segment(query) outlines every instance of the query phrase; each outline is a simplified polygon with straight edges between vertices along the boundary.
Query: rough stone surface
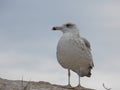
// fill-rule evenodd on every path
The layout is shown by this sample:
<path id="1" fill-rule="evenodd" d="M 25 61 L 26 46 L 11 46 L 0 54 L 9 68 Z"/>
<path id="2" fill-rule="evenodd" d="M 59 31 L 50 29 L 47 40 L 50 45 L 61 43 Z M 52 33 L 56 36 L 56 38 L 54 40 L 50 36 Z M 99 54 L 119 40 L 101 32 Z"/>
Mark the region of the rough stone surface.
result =
<path id="1" fill-rule="evenodd" d="M 74 87 L 69 89 L 65 86 L 58 85 L 52 84 L 48 82 L 41 81 L 37 82 L 31 81 L 15 80 L 9 80 L 0 78 L 0 90 L 93 90 L 95 89 L 81 88 L 76 88 Z"/>

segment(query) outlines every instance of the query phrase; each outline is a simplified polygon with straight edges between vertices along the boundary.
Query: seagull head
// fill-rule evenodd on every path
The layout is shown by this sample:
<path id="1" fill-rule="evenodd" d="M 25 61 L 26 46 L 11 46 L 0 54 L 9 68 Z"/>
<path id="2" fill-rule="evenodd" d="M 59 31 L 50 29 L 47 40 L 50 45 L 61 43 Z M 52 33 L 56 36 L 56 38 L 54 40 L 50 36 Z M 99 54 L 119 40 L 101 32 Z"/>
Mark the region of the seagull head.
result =
<path id="1" fill-rule="evenodd" d="M 65 33 L 79 33 L 79 30 L 75 24 L 71 23 L 65 23 L 67 24 L 63 24 L 62 26 L 56 26 L 51 29 L 56 31 L 57 30 L 63 31 L 61 32 Z"/>

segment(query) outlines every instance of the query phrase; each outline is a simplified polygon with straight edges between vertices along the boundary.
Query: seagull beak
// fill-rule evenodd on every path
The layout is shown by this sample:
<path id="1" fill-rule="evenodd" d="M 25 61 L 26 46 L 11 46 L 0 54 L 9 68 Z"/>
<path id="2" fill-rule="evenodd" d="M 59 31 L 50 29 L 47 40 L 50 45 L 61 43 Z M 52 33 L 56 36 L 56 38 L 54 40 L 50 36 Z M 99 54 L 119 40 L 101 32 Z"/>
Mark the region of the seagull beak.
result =
<path id="1" fill-rule="evenodd" d="M 62 30 L 62 27 L 56 26 L 57 27 L 53 27 L 52 30 Z"/>

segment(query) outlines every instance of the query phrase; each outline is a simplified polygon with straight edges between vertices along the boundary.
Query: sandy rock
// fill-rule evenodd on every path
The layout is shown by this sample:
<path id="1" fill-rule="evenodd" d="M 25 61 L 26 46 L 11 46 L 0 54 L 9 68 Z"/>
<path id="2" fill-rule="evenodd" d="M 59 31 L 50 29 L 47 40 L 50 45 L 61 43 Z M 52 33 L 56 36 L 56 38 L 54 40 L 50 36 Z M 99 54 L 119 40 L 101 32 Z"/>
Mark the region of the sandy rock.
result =
<path id="1" fill-rule="evenodd" d="M 74 87 L 69 89 L 64 86 L 60 85 L 50 84 L 52 83 L 42 81 L 38 82 L 29 81 L 17 80 L 9 80 L 0 78 L 0 90 L 93 90 L 95 89 L 81 88 L 83 89 L 78 88 L 74 88 Z"/>

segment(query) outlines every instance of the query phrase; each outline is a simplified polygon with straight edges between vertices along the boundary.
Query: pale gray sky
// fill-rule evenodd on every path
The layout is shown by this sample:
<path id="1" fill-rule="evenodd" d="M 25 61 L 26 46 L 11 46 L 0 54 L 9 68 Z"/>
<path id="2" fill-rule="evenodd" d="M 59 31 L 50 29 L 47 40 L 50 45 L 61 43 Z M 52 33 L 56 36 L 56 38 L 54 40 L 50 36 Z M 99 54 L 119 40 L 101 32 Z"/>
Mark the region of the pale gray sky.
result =
<path id="1" fill-rule="evenodd" d="M 119 79 L 120 73 L 120 43 L 120 1 L 114 0 L 83 0 L 51 0 L 53 1 L 47 0 L 0 0 L 0 77 L 8 79 L 21 79 L 23 75 L 25 80 L 46 81 L 56 84 L 67 84 L 67 70 L 63 69 L 57 62 L 56 57 L 56 46 L 58 41 L 62 34 L 61 32 L 54 32 L 51 30 L 52 26 L 61 25 L 68 22 L 72 22 L 77 24 L 80 29 L 81 36 L 86 37 L 91 43 L 92 47 L 92 51 L 94 59 L 95 67 L 92 73 L 93 73 L 92 78 L 82 78 L 82 85 L 97 89 L 98 90 L 104 90 L 101 83 L 105 83 L 109 87 L 113 88 L 113 90 L 119 90 L 120 88 L 119 84 L 120 78 Z M 73 86 L 77 84 L 77 75 L 74 73 L 72 73 L 71 81 Z"/>

